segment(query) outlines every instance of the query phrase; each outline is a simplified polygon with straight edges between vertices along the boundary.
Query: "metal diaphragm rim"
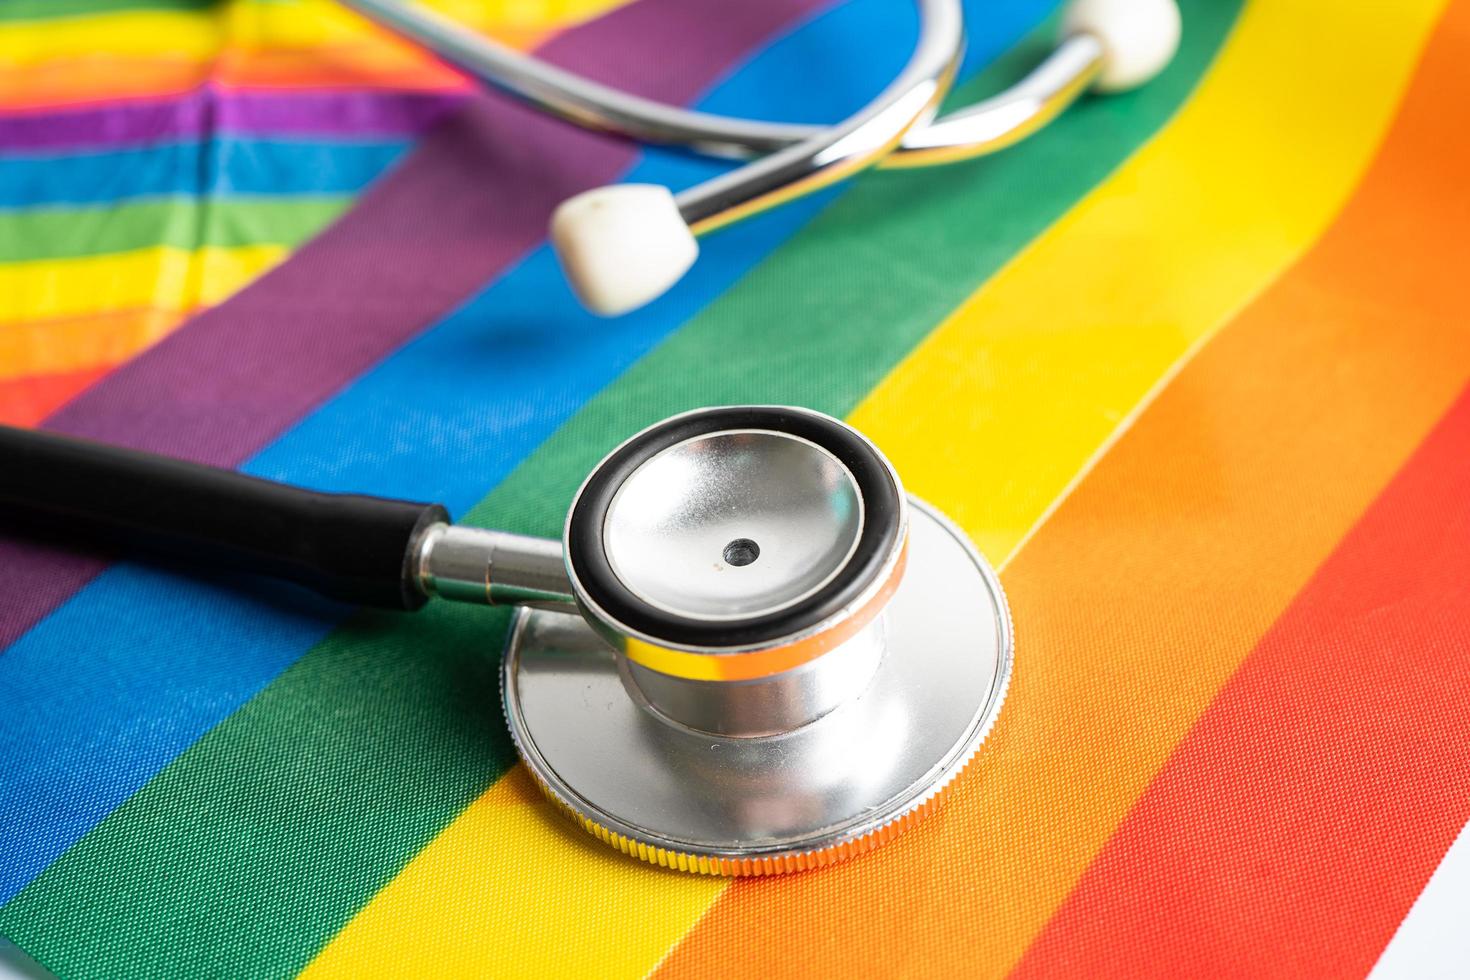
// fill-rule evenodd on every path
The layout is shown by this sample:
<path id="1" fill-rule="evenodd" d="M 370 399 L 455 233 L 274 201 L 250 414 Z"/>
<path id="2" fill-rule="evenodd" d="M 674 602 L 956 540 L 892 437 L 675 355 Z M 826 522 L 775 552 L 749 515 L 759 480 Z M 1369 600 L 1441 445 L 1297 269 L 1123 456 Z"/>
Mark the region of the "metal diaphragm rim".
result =
<path id="1" fill-rule="evenodd" d="M 754 738 L 725 738 L 685 728 L 651 711 L 627 682 L 616 655 L 579 617 L 541 610 L 522 610 L 510 637 L 502 671 L 503 697 L 508 724 L 522 759 L 545 791 L 590 831 L 641 857 L 694 870 L 739 873 L 741 867 L 784 869 L 827 863 L 824 855 L 852 854 L 909 822 L 940 794 L 975 754 L 999 712 L 1009 680 L 1013 651 L 1009 613 L 997 578 L 962 533 L 933 509 L 913 499 L 909 566 L 881 621 L 887 632 L 887 653 L 865 692 L 815 722 L 784 734 Z"/>
<path id="2" fill-rule="evenodd" d="M 790 406 L 718 406 L 686 412 L 650 426 L 618 446 L 593 469 L 574 498 L 563 533 L 568 569 L 579 603 L 619 635 L 657 638 L 660 645 L 683 650 L 753 649 L 782 642 L 819 626 L 865 593 L 890 565 L 903 540 L 905 512 L 900 482 L 890 463 L 866 437 L 841 421 L 811 410 Z M 610 504 L 632 474 L 668 448 L 702 437 L 746 431 L 792 436 L 834 456 L 856 486 L 865 514 L 856 548 L 822 587 L 792 604 L 737 621 L 691 619 L 646 601 L 622 582 L 606 552 L 605 530 Z"/>

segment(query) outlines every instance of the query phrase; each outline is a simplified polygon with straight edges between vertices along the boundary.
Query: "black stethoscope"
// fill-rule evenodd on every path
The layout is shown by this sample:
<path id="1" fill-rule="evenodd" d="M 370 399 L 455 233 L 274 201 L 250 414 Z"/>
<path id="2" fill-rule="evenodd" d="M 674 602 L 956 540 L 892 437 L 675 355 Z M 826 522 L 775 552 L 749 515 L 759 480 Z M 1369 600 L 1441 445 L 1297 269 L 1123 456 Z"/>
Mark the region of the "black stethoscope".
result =
<path id="1" fill-rule="evenodd" d="M 978 749 L 1002 705 L 1013 657 L 1005 597 L 992 571 L 960 531 L 929 506 L 907 496 L 889 461 L 858 431 L 824 414 L 792 407 L 734 406 L 684 412 L 634 435 L 597 464 L 572 500 L 561 541 L 454 525 L 441 505 L 311 491 L 201 465 L 41 432 L 0 428 L 0 517 L 30 533 L 60 535 L 286 579 L 349 602 L 412 611 L 433 598 L 520 606 L 503 662 L 503 704 L 520 756 L 547 794 L 587 829 L 630 854 L 668 866 L 723 875 L 771 873 L 823 865 L 881 844 L 927 811 Z"/>
<path id="2" fill-rule="evenodd" d="M 1003 703 L 1013 655 L 1010 615 L 995 575 L 960 531 L 932 508 L 906 495 L 892 466 L 866 438 L 840 421 L 799 407 L 747 406 L 700 409 L 673 417 L 632 436 L 595 467 L 571 503 L 561 542 L 451 524 L 443 506 L 311 491 L 186 462 L 47 434 L 0 427 L 0 515 L 28 532 L 89 539 L 287 579 L 347 602 L 414 611 L 431 597 L 520 607 L 503 660 L 503 710 L 521 757 L 547 794 L 591 832 L 629 853 L 663 865 L 716 874 L 761 874 L 819 866 L 876 846 L 926 813 L 978 749 Z M 1114 92 L 1142 84 L 1168 64 L 1181 34 L 1175 0 L 1073 0 L 1057 51 L 1005 94 L 938 116 L 964 45 L 959 0 L 919 0 L 921 37 L 904 71 L 862 111 L 829 128 L 706 115 L 637 98 L 512 51 L 400 0 L 343 0 L 485 82 L 580 126 L 752 161 L 676 196 L 658 185 L 609 185 L 565 201 L 552 217 L 551 239 L 573 286 L 589 308 L 611 316 L 647 303 L 677 281 L 697 256 L 696 235 L 830 184 L 870 165 L 919 166 L 970 158 L 1002 148 L 1042 127 L 1088 88 Z"/>

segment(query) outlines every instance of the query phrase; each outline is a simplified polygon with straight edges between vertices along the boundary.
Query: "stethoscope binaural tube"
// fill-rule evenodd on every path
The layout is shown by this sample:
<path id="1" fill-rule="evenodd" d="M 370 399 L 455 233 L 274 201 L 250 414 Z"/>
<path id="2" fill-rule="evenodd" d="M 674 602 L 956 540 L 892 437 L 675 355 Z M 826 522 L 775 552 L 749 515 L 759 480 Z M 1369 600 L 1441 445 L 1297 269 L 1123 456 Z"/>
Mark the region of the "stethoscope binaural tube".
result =
<path id="1" fill-rule="evenodd" d="M 696 236 L 826 187 L 878 162 L 898 146 L 909 129 L 934 115 L 953 81 L 963 47 L 963 25 L 958 0 L 918 0 L 922 27 L 916 48 L 899 76 L 867 105 L 847 119 L 675 195 L 659 184 L 613 184 L 587 191 L 562 203 L 551 218 L 550 236 L 569 282 L 583 303 L 594 312 L 615 315 L 642 306 L 671 287 L 695 261 L 698 251 Z"/>
<path id="2" fill-rule="evenodd" d="M 824 414 L 786 406 L 729 406 L 685 412 L 636 433 L 595 466 L 571 503 L 561 542 L 451 524 L 442 506 L 311 491 L 214 468 L 47 433 L 0 427 L 0 527 L 164 555 L 213 569 L 237 569 L 284 578 L 348 602 L 412 611 L 432 597 L 520 607 L 502 664 L 503 710 L 523 760 L 547 794 L 590 831 L 636 856 L 692 871 L 758 875 L 817 866 L 875 847 L 924 814 L 970 760 L 1001 707 L 1011 664 L 1010 622 L 1000 584 L 961 532 L 924 504 L 907 496 L 893 467 L 861 433 Z"/>
<path id="3" fill-rule="evenodd" d="M 645 304 L 678 280 L 698 254 L 695 236 L 820 188 L 868 166 L 914 167 L 950 163 L 994 152 L 1040 129 L 1090 87 L 1103 92 L 1123 91 L 1147 82 L 1169 62 L 1180 40 L 1180 16 L 1174 0 L 1074 0 L 1063 22 L 1061 44 L 1035 70 L 1002 94 L 935 118 L 964 43 L 958 0 L 919 0 L 921 38 L 905 69 L 881 94 L 847 121 L 828 127 L 766 122 L 694 112 L 621 92 L 501 46 L 405 0 L 343 0 L 348 6 L 429 49 L 481 81 L 575 124 L 647 142 L 677 145 L 718 156 L 762 159 L 676 195 L 657 185 L 613 185 L 589 191 L 566 202 L 553 218 L 552 239 L 575 291 L 593 312 L 613 316 Z"/>

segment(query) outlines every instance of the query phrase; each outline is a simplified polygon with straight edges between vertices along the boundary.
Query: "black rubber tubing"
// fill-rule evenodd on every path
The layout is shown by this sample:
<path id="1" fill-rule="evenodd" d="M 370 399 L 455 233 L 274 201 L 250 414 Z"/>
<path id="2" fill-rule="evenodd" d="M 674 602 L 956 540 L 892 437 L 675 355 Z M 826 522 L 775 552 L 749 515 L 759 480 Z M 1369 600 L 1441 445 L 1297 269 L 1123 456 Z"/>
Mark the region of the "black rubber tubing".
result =
<path id="1" fill-rule="evenodd" d="M 62 537 L 177 559 L 212 569 L 221 568 L 258 573 L 298 583 L 330 597 L 357 604 L 404 610 L 418 609 L 427 599 L 413 580 L 414 550 L 425 527 L 449 519 L 442 505 L 312 491 L 209 466 L 50 433 L 0 426 L 0 521 L 24 534 Z"/>

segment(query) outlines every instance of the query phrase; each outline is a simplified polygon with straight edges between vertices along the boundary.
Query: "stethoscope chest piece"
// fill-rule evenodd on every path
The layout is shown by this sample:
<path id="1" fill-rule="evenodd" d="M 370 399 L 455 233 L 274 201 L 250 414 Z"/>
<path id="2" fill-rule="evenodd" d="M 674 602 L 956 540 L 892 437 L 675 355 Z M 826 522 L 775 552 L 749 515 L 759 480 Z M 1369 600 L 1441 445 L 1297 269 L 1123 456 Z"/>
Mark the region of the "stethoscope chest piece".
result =
<path id="1" fill-rule="evenodd" d="M 930 507 L 908 497 L 888 460 L 861 433 L 820 412 L 780 406 L 726 406 L 679 414 L 635 434 L 596 465 L 572 501 L 561 541 L 451 523 L 442 505 L 308 490 L 183 461 L 46 433 L 0 427 L 0 503 L 7 516 L 58 522 L 140 550 L 285 579 L 343 601 L 411 612 L 433 599 L 520 606 L 502 667 L 502 701 L 516 747 L 545 792 L 592 833 L 637 857 L 684 870 L 735 875 L 792 871 L 831 863 L 886 841 L 926 813 L 976 752 L 1002 705 L 1012 661 L 1011 625 L 999 582 L 962 533 Z"/>
<path id="2" fill-rule="evenodd" d="M 503 664 L 503 694 L 508 723 L 522 758 L 547 795 L 591 832 L 633 856 L 682 870 L 731 875 L 785 872 L 828 864 L 881 844 L 927 812 L 973 756 L 1000 710 L 1011 668 L 1012 638 L 1006 602 L 995 576 L 961 532 L 930 507 L 906 497 L 887 460 L 859 434 L 827 416 L 789 408 L 743 407 L 689 412 L 644 431 L 605 458 L 580 491 L 567 522 L 566 561 L 582 617 L 542 607 L 520 610 Z"/>

